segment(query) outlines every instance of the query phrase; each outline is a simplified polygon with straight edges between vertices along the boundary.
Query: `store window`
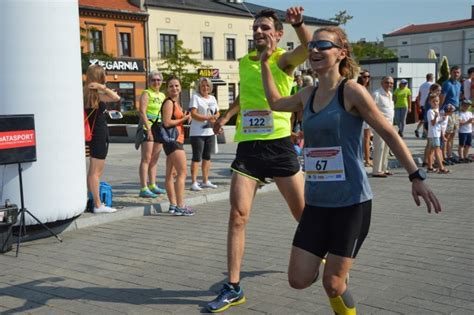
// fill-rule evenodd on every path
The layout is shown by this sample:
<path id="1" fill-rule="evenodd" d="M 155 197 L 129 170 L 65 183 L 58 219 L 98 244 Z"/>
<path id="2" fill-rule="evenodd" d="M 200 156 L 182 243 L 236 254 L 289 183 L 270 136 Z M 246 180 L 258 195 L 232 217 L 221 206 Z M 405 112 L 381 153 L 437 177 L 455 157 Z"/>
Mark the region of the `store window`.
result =
<path id="1" fill-rule="evenodd" d="M 294 49 L 294 42 L 287 42 L 287 50 L 290 51 Z"/>
<path id="2" fill-rule="evenodd" d="M 110 109 L 119 110 L 123 112 L 130 111 L 135 109 L 135 82 L 107 82 L 107 87 L 116 91 L 121 98 L 120 102 L 107 103 L 107 108 Z"/>
<path id="3" fill-rule="evenodd" d="M 160 48 L 161 58 L 165 58 L 171 53 L 172 53 L 175 48 L 177 40 L 177 35 L 169 34 L 160 34 Z"/>
<path id="4" fill-rule="evenodd" d="M 131 34 L 126 32 L 122 32 L 120 33 L 119 34 L 119 55 L 123 57 L 131 57 Z"/>
<path id="5" fill-rule="evenodd" d="M 213 38 L 211 37 L 203 37 L 203 59 L 206 60 L 212 60 L 213 58 Z"/>
<path id="6" fill-rule="evenodd" d="M 227 60 L 234 60 L 236 59 L 235 48 L 235 39 L 233 38 L 226 38 L 226 54 Z"/>
<path id="7" fill-rule="evenodd" d="M 94 53 L 103 52 L 103 40 L 102 31 L 94 28 L 89 29 L 89 49 L 90 53 Z"/>

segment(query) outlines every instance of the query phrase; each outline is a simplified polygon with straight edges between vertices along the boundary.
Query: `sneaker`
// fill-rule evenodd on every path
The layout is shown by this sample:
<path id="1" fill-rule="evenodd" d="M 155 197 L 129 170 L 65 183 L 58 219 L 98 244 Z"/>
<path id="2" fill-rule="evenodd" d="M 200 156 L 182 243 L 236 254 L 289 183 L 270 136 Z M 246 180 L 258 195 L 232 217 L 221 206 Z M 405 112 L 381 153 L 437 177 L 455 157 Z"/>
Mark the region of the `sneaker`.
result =
<path id="1" fill-rule="evenodd" d="M 193 216 L 195 213 L 193 209 L 187 206 L 181 207 L 176 206 L 173 214 L 176 216 Z"/>
<path id="2" fill-rule="evenodd" d="M 416 139 L 417 138 L 419 138 L 420 137 L 419 132 L 418 130 L 413 131 L 415 132 Z"/>
<path id="3" fill-rule="evenodd" d="M 175 213 L 177 205 L 176 207 L 176 205 L 172 205 L 170 204 L 168 211 L 168 213 L 173 214 Z"/>
<path id="4" fill-rule="evenodd" d="M 224 285 L 219 294 L 215 299 L 207 304 L 207 308 L 210 312 L 214 313 L 221 312 L 227 310 L 230 306 L 234 306 L 243 304 L 247 301 L 241 288 L 237 292 L 230 284 L 224 284 Z"/>
<path id="5" fill-rule="evenodd" d="M 146 190 L 140 190 L 139 197 L 146 198 L 156 198 L 159 196 L 153 192 L 149 189 L 144 189 Z"/>
<path id="6" fill-rule="evenodd" d="M 161 188 L 157 185 L 151 185 L 148 187 L 151 192 L 158 195 L 161 194 L 166 194 L 166 189 Z"/>
<path id="7" fill-rule="evenodd" d="M 201 186 L 203 188 L 209 188 L 216 189 L 218 186 L 214 184 L 210 181 L 206 181 L 208 182 L 206 183 L 203 182 Z"/>
<path id="8" fill-rule="evenodd" d="M 93 209 L 93 213 L 97 214 L 100 213 L 112 213 L 118 211 L 114 208 L 113 208 L 106 206 L 103 203 L 99 208 L 95 208 Z"/>
<path id="9" fill-rule="evenodd" d="M 191 188 L 192 191 L 201 191 L 202 189 L 197 182 L 193 182 L 195 183 L 192 183 Z"/>

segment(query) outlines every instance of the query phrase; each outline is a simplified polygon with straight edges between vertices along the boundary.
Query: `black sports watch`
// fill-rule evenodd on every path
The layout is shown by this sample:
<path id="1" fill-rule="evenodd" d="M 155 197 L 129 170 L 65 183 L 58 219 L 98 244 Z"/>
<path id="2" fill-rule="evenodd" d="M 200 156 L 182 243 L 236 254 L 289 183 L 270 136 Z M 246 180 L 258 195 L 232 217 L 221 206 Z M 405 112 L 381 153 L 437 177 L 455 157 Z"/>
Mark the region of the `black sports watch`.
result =
<path id="1" fill-rule="evenodd" d="M 409 179 L 411 183 L 414 179 L 426 180 L 427 176 L 426 172 L 422 169 L 419 169 L 413 173 L 409 175 Z"/>

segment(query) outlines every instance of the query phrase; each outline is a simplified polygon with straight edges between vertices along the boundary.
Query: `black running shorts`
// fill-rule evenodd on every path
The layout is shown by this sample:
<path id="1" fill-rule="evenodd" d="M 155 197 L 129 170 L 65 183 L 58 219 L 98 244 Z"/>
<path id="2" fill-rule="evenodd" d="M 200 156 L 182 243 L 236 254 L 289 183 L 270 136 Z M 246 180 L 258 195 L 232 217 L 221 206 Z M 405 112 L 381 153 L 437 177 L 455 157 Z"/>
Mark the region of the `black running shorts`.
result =
<path id="1" fill-rule="evenodd" d="M 300 171 L 300 165 L 292 143 L 289 137 L 272 140 L 262 140 L 239 142 L 237 149 L 236 157 L 231 166 L 232 170 L 240 174 L 256 180 L 263 183 L 267 182 L 266 178 L 281 177 L 287 177 L 292 176 Z"/>
<path id="2" fill-rule="evenodd" d="M 174 142 L 170 143 L 163 143 L 163 149 L 167 157 L 168 156 L 178 150 L 184 150 L 184 147 L 182 143 L 177 142 Z"/>
<path id="3" fill-rule="evenodd" d="M 344 257 L 355 258 L 368 233 L 370 225 L 372 201 L 370 200 L 362 203 L 345 207 L 335 208 L 329 208 L 306 205 L 302 217 L 295 234 L 293 242 L 293 246 L 300 248 L 312 253 L 322 259 L 328 253 Z"/>

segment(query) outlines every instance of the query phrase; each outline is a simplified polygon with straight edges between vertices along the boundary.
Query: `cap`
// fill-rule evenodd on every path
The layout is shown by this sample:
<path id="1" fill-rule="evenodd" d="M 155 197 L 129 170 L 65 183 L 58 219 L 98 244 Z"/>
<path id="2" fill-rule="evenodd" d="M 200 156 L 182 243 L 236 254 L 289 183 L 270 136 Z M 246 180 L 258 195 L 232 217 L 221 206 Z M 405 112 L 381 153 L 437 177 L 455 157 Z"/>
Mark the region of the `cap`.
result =
<path id="1" fill-rule="evenodd" d="M 472 105 L 472 101 L 468 99 L 463 99 L 462 102 L 463 105 Z"/>
<path id="2" fill-rule="evenodd" d="M 409 82 L 405 79 L 403 79 L 399 82 L 402 84 L 406 84 Z"/>

